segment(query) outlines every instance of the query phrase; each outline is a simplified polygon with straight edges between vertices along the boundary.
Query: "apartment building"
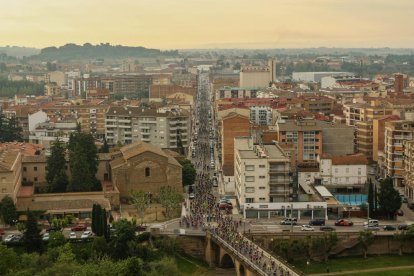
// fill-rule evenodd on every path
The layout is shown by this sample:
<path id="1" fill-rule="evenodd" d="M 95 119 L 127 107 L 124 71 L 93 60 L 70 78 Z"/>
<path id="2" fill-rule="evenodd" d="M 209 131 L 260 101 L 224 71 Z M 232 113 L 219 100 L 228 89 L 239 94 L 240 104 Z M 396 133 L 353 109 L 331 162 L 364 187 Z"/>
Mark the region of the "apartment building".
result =
<path id="1" fill-rule="evenodd" d="M 404 169 L 403 173 L 404 183 L 404 194 L 408 199 L 413 200 L 414 200 L 414 141 L 404 141 L 403 145 L 404 147 Z"/>
<path id="2" fill-rule="evenodd" d="M 77 123 L 75 119 L 71 121 L 47 122 L 37 124 L 34 130 L 30 132 L 29 141 L 30 143 L 41 144 L 47 148 L 51 147 L 53 143 L 58 137 L 60 141 L 67 143 L 69 142 L 70 134 L 76 131 L 77 127 Z"/>
<path id="3" fill-rule="evenodd" d="M 153 144 L 163 148 L 181 150 L 185 150 L 189 147 L 191 121 L 189 117 L 189 112 L 184 110 L 172 109 L 148 109 L 137 107 L 128 106 L 122 107 L 114 106 L 109 108 L 106 114 L 105 125 L 105 136 L 109 145 L 116 145 L 117 143 L 126 144 L 130 144 L 134 142 L 141 141 Z"/>
<path id="4" fill-rule="evenodd" d="M 215 99 L 234 98 L 256 98 L 257 96 L 258 90 L 255 88 L 234 87 L 229 87 L 227 86 L 221 88 L 217 90 L 216 91 Z"/>
<path id="5" fill-rule="evenodd" d="M 404 150 L 403 143 L 406 141 L 412 141 L 414 138 L 414 121 L 399 120 L 397 121 L 390 121 L 385 123 L 385 141 L 383 161 L 381 165 L 385 176 L 393 178 L 394 187 L 398 188 L 402 194 L 403 186 L 404 166 L 403 162 L 404 158 Z"/>
<path id="6" fill-rule="evenodd" d="M 152 99 L 160 99 L 170 97 L 174 95 L 175 94 L 179 94 L 183 93 L 188 95 L 195 96 L 197 90 L 196 87 L 188 87 L 177 85 L 172 84 L 166 85 L 156 85 L 154 84 L 150 86 L 149 91 L 149 98 Z"/>
<path id="7" fill-rule="evenodd" d="M 21 163 L 22 155 L 19 150 L 1 149 L 0 152 L 0 200 L 7 196 L 11 198 L 16 202 L 17 195 L 21 184 L 21 176 L 22 178 L 21 169 Z"/>
<path id="8" fill-rule="evenodd" d="M 346 121 L 346 125 L 355 126 L 357 122 L 361 121 L 365 122 L 366 121 L 371 121 L 374 119 L 384 117 L 382 116 L 392 115 L 393 109 L 392 107 L 388 107 L 386 104 L 375 101 L 371 101 L 370 104 L 361 103 L 353 104 L 344 104 L 344 113 Z"/>
<path id="9" fill-rule="evenodd" d="M 275 67 L 263 66 L 243 66 L 240 71 L 240 86 L 243 87 L 255 87 L 259 88 L 264 87 L 269 87 L 269 86 L 273 79 L 273 75 L 276 75 L 273 71 Z"/>
<path id="10" fill-rule="evenodd" d="M 221 125 L 220 135 L 219 148 L 222 150 L 219 153 L 219 157 L 221 157 L 221 161 L 223 169 L 223 174 L 226 176 L 234 176 L 234 139 L 237 137 L 244 137 L 250 135 L 250 122 L 249 117 L 237 113 L 231 112 L 222 118 L 220 125 Z"/>
<path id="11" fill-rule="evenodd" d="M 290 159 L 279 146 L 275 144 L 269 145 L 254 145 L 252 137 L 235 137 L 234 160 L 235 192 L 239 205 L 243 211 L 245 204 L 252 203 L 286 202 L 290 201 L 291 192 L 290 183 Z"/>
<path id="12" fill-rule="evenodd" d="M 381 153 L 384 149 L 385 143 L 385 123 L 389 121 L 395 121 L 400 120 L 400 117 L 396 115 L 391 115 L 389 116 L 385 116 L 381 118 L 373 120 L 372 127 L 373 137 L 372 141 L 373 145 L 372 154 L 372 160 L 376 162 L 378 162 L 379 154 L 380 151 Z"/>
<path id="13" fill-rule="evenodd" d="M 48 83 L 46 84 L 45 85 L 45 89 L 44 94 L 45 96 L 56 97 L 61 96 L 61 87 L 55 83 Z"/>
<path id="14" fill-rule="evenodd" d="M 108 106 L 108 104 L 103 100 L 92 100 L 88 101 L 84 101 L 75 103 L 63 101 L 59 101 L 47 103 L 41 107 L 41 110 L 46 113 L 48 118 L 52 121 L 62 121 L 74 119 L 78 121 L 81 125 L 82 131 L 90 133 L 98 138 L 103 138 L 105 134 L 105 116 Z"/>
<path id="15" fill-rule="evenodd" d="M 321 184 L 327 187 L 331 191 L 335 193 L 348 192 L 363 192 L 365 183 L 366 183 L 368 174 L 368 160 L 365 155 L 361 154 L 352 154 L 354 155 L 336 156 L 322 155 L 319 159 Z"/>
<path id="16" fill-rule="evenodd" d="M 273 121 L 273 111 L 271 107 L 267 106 L 251 106 L 250 109 L 250 118 L 251 122 L 257 125 L 272 125 Z"/>

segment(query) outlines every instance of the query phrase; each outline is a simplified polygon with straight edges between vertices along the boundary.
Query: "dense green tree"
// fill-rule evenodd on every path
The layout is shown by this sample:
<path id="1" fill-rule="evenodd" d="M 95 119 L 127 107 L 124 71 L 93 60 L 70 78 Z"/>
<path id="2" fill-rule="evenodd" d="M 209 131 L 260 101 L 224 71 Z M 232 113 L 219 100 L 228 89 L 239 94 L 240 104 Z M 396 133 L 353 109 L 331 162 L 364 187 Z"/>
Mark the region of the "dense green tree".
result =
<path id="1" fill-rule="evenodd" d="M 96 233 L 97 223 L 97 216 L 96 212 L 97 204 L 93 204 L 92 211 L 92 220 L 91 229 L 93 233 Z"/>
<path id="2" fill-rule="evenodd" d="M 10 118 L 6 118 L 0 111 L 0 143 L 7 142 L 18 141 L 22 141 L 22 137 L 21 135 L 22 129 L 18 126 L 17 119 L 14 117 Z"/>
<path id="3" fill-rule="evenodd" d="M 0 97 L 8 97 L 10 98 L 15 96 L 16 95 L 20 94 L 35 95 L 39 96 L 44 94 L 44 82 L 37 83 L 25 80 L 17 81 L 13 81 L 6 79 L 8 78 L 0 77 Z"/>
<path id="4" fill-rule="evenodd" d="M 368 204 L 369 212 L 372 214 L 374 211 L 374 193 L 372 181 L 369 181 L 368 192 Z"/>
<path id="5" fill-rule="evenodd" d="M 5 196 L 0 202 L 0 214 L 1 218 L 5 224 L 14 225 L 18 218 L 17 210 L 14 201 L 9 196 Z"/>
<path id="6" fill-rule="evenodd" d="M 182 166 L 182 182 L 184 186 L 193 185 L 195 181 L 196 175 L 196 171 L 193 164 L 192 164 L 190 160 L 186 159 L 184 159 L 179 162 Z"/>
<path id="7" fill-rule="evenodd" d="M 107 241 L 104 237 L 98 237 L 100 236 L 93 238 L 92 246 L 92 250 L 96 258 L 101 258 L 107 255 L 109 251 L 109 247 Z"/>
<path id="8" fill-rule="evenodd" d="M 38 226 L 37 219 L 35 215 L 32 211 L 28 210 L 27 213 L 26 230 L 25 230 L 23 239 L 26 251 L 30 253 L 31 252 L 42 252 L 43 248 L 43 243 L 42 238 L 40 234 L 40 230 Z"/>
<path id="9" fill-rule="evenodd" d="M 96 174 L 98 165 L 98 161 L 97 150 L 94 140 L 93 135 L 81 132 L 76 132 L 71 134 L 68 145 L 69 152 L 70 166 L 72 177 L 69 187 L 68 191 L 84 191 L 99 190 L 100 188 L 99 182 L 96 178 Z"/>
<path id="10" fill-rule="evenodd" d="M 19 265 L 18 261 L 18 257 L 14 250 L 12 249 L 7 248 L 6 246 L 1 243 L 0 244 L 0 274 L 6 275 L 10 272 L 13 272 Z"/>
<path id="11" fill-rule="evenodd" d="M 70 166 L 71 170 L 72 178 L 68 187 L 68 191 L 75 192 L 86 192 L 91 191 L 94 185 L 95 179 L 89 169 L 90 168 L 88 162 L 86 154 L 83 150 L 82 146 L 77 144 L 74 150 L 70 154 Z"/>
<path id="12" fill-rule="evenodd" d="M 374 237 L 372 231 L 368 230 L 363 230 L 359 232 L 359 235 L 358 240 L 363 249 L 364 253 L 364 258 L 367 258 L 367 254 L 368 248 L 373 242 L 374 241 Z"/>
<path id="13" fill-rule="evenodd" d="M 65 168 L 66 164 L 65 153 L 65 149 L 63 145 L 57 137 L 55 141 L 52 145 L 50 149 L 51 153 L 47 160 L 47 167 L 46 180 L 51 189 L 52 192 L 65 192 L 67 188 L 68 183 L 69 183 Z"/>
<path id="14" fill-rule="evenodd" d="M 110 244 L 111 246 L 111 254 L 114 259 L 125 259 L 128 255 L 128 243 L 133 241 L 135 238 L 135 230 L 136 226 L 134 222 L 131 222 L 125 219 L 121 219 L 121 220 L 114 222 L 113 225 L 115 232 Z"/>
<path id="15" fill-rule="evenodd" d="M 182 202 L 182 194 L 178 192 L 175 188 L 173 188 L 170 186 L 161 186 L 158 196 L 158 199 L 160 203 L 165 209 L 166 216 L 169 218 L 173 215 L 173 212 L 179 210 L 181 202 Z"/>
<path id="16" fill-rule="evenodd" d="M 150 195 L 148 192 L 140 191 L 131 191 L 130 196 L 131 203 L 134 205 L 141 219 L 141 224 L 143 224 L 146 210 L 150 207 L 151 199 Z"/>
<path id="17" fill-rule="evenodd" d="M 60 247 L 66 244 L 67 240 L 66 239 L 62 232 L 58 231 L 53 231 L 55 232 L 51 232 L 50 235 L 48 243 L 48 247 L 53 248 Z"/>
<path id="18" fill-rule="evenodd" d="M 380 188 L 378 196 L 378 202 L 380 211 L 387 215 L 389 219 L 390 218 L 394 218 L 395 216 L 396 211 L 401 207 L 402 202 L 401 197 L 398 192 L 394 189 L 392 180 L 391 178 L 387 178 L 380 182 Z"/>

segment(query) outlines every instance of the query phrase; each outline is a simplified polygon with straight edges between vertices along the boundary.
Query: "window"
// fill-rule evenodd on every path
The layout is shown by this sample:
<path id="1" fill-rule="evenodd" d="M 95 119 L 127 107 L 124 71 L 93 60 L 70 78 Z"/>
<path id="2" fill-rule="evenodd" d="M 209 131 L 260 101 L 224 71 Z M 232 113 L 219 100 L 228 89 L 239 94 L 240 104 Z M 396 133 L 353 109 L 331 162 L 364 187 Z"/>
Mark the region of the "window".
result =
<path id="1" fill-rule="evenodd" d="M 255 177 L 253 176 L 245 176 L 245 181 L 248 182 L 254 182 L 255 181 Z"/>
<path id="2" fill-rule="evenodd" d="M 338 173 L 338 168 L 335 168 L 335 173 Z"/>
<path id="3" fill-rule="evenodd" d="M 265 176 L 259 176 L 260 179 L 265 179 Z"/>
<path id="4" fill-rule="evenodd" d="M 349 180 L 349 177 L 346 177 L 346 181 L 348 184 Z"/>
<path id="5" fill-rule="evenodd" d="M 34 169 L 34 171 L 37 171 L 37 166 L 35 166 Z"/>
<path id="6" fill-rule="evenodd" d="M 259 168 L 265 168 L 267 166 L 263 165 L 259 165 Z"/>
<path id="7" fill-rule="evenodd" d="M 267 188 L 262 186 L 258 188 L 261 190 L 263 190 Z"/>
<path id="8" fill-rule="evenodd" d="M 267 199 L 265 198 L 259 198 L 260 201 L 265 201 Z"/>
<path id="9" fill-rule="evenodd" d="M 349 168 L 346 168 L 346 173 L 349 173 Z"/>
<path id="10" fill-rule="evenodd" d="M 145 177 L 150 177 L 151 175 L 151 171 L 149 167 L 146 167 L 145 170 Z"/>
<path id="11" fill-rule="evenodd" d="M 255 192 L 255 188 L 253 187 L 246 187 L 245 192 L 248 193 L 254 193 Z"/>
<path id="12" fill-rule="evenodd" d="M 25 167 L 23 167 L 23 171 L 26 172 L 27 170 L 27 168 Z"/>
<path id="13" fill-rule="evenodd" d="M 254 203 L 254 198 L 246 198 L 246 203 Z"/>
<path id="14" fill-rule="evenodd" d="M 254 171 L 254 167 L 256 166 L 253 165 L 246 165 L 245 168 L 246 171 Z"/>
<path id="15" fill-rule="evenodd" d="M 361 168 L 358 168 L 358 175 L 361 175 Z"/>
<path id="16" fill-rule="evenodd" d="M 38 180 L 38 178 L 36 177 L 34 177 L 34 181 L 37 182 Z"/>

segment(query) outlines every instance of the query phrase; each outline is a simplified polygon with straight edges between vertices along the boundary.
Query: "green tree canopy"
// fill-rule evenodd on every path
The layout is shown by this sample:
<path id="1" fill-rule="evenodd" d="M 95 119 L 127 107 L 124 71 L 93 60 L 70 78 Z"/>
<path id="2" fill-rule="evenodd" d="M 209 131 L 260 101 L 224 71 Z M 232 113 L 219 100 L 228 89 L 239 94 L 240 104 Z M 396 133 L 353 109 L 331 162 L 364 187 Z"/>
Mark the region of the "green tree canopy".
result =
<path id="1" fill-rule="evenodd" d="M 170 186 L 162 186 L 160 189 L 158 196 L 158 199 L 161 205 L 165 208 L 166 215 L 169 219 L 171 217 L 174 211 L 179 210 L 181 202 L 182 202 L 182 194 L 178 192 L 175 188 L 173 188 Z"/>
<path id="2" fill-rule="evenodd" d="M 380 182 L 380 188 L 378 196 L 379 209 L 385 214 L 387 214 L 388 218 L 394 218 L 395 216 L 396 211 L 401 207 L 402 202 L 401 197 L 398 192 L 394 189 L 392 180 L 391 178 L 387 178 Z"/>
<path id="3" fill-rule="evenodd" d="M 42 238 L 40 234 L 40 230 L 38 227 L 37 219 L 34 214 L 34 213 L 29 210 L 28 209 L 27 214 L 26 229 L 24 233 L 24 243 L 26 251 L 30 253 L 31 252 L 41 252 L 43 249 L 43 243 Z"/>
<path id="4" fill-rule="evenodd" d="M 51 189 L 52 192 L 65 192 L 67 188 L 68 183 L 68 179 L 65 168 L 66 164 L 65 153 L 65 149 L 63 145 L 59 140 L 59 138 L 57 138 L 51 147 L 51 155 L 47 159 L 47 165 L 46 180 Z"/>
<path id="5" fill-rule="evenodd" d="M 14 117 L 10 118 L 6 118 L 0 111 L 0 143 L 7 142 L 18 141 L 22 141 L 22 137 L 21 135 L 22 129 L 18 126 L 17 119 Z"/>
<path id="6" fill-rule="evenodd" d="M 0 215 L 2 219 L 5 224 L 14 225 L 18 218 L 17 210 L 13 200 L 9 196 L 5 196 L 0 202 Z"/>
<path id="7" fill-rule="evenodd" d="M 134 205 L 141 219 L 141 224 L 143 224 L 143 222 L 146 210 L 150 207 L 151 199 L 150 194 L 146 192 L 142 191 L 131 191 L 130 196 L 131 203 Z"/>
<path id="8" fill-rule="evenodd" d="M 182 166 L 182 182 L 184 186 L 193 185 L 195 181 L 196 175 L 196 171 L 193 165 L 190 160 L 186 159 L 184 159 L 179 162 Z"/>

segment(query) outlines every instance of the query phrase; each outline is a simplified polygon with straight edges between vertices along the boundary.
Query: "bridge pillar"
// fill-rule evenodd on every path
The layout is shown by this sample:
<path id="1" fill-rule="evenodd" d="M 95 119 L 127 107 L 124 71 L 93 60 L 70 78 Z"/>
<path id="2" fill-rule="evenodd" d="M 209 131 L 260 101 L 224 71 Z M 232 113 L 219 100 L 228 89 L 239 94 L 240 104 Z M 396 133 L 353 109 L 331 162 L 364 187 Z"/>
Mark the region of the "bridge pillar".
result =
<path id="1" fill-rule="evenodd" d="M 236 259 L 235 258 L 234 262 L 236 273 L 237 276 L 241 276 L 240 271 L 240 266 L 241 266 L 240 262 Z"/>
<path id="2" fill-rule="evenodd" d="M 212 247 L 211 234 L 207 232 L 206 239 L 205 257 L 206 262 L 208 263 L 210 267 L 214 267 L 214 253 Z"/>

